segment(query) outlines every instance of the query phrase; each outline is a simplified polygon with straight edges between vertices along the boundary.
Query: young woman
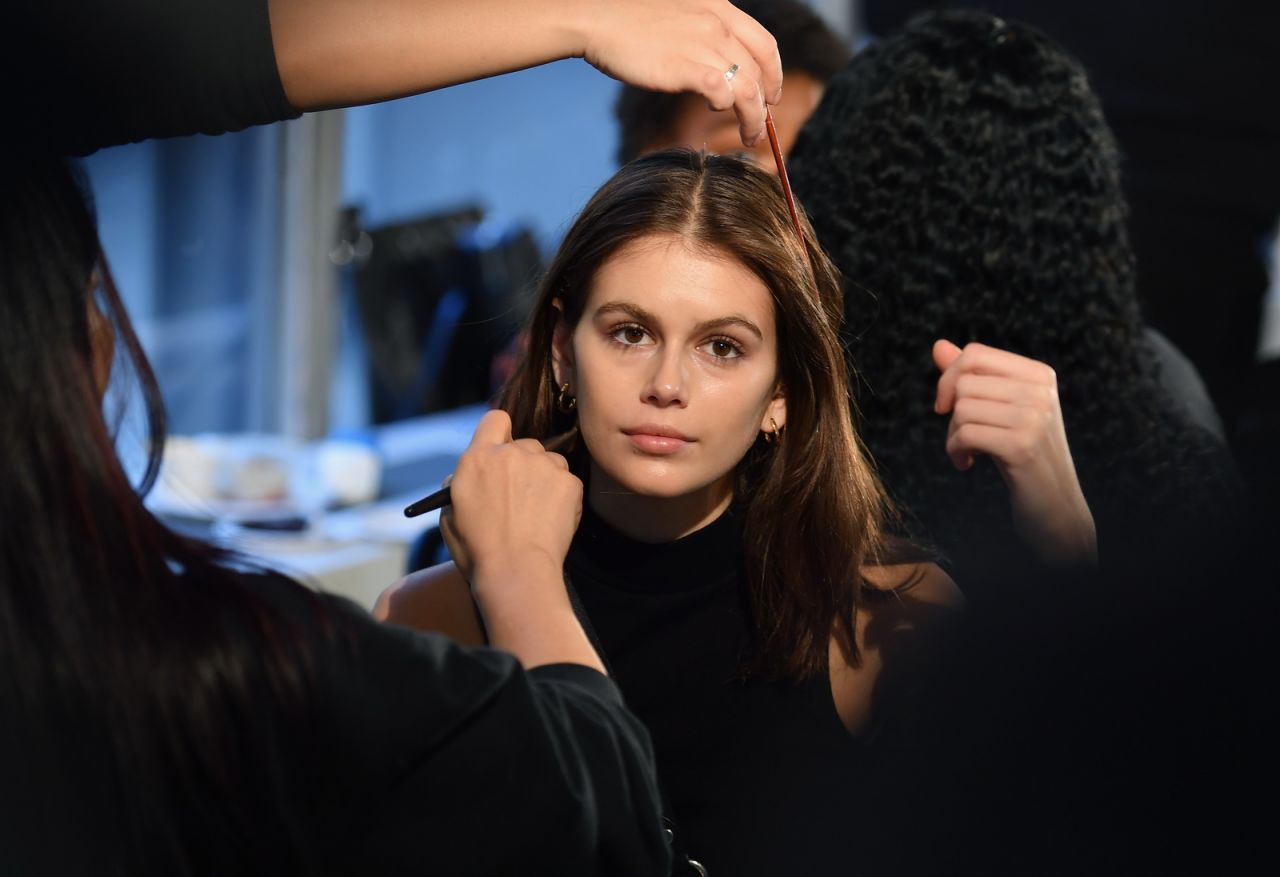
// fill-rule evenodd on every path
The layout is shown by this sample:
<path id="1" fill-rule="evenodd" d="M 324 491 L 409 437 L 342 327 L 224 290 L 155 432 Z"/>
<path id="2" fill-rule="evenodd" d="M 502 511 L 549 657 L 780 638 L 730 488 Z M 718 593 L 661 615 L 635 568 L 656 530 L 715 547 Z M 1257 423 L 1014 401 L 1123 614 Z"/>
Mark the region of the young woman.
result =
<path id="1" fill-rule="evenodd" d="M 803 242 L 792 225 L 776 178 L 738 160 L 680 150 L 647 156 L 625 167 L 592 198 L 569 232 L 544 280 L 532 318 L 527 352 L 501 399 L 517 436 L 543 440 L 576 426 L 581 440 L 568 458 L 587 486 L 583 518 L 565 567 L 627 702 L 653 733 L 662 782 L 688 851 L 714 874 L 779 874 L 846 861 L 848 807 L 866 740 L 891 735 L 910 687 L 908 668 L 923 655 L 935 622 L 959 605 L 956 587 L 934 564 L 911 559 L 882 536 L 886 510 L 881 489 L 851 426 L 844 357 L 836 335 L 842 311 L 839 282 L 806 223 Z M 385 594 L 375 614 L 479 644 L 487 639 L 462 573 L 449 563 L 413 575 Z"/>

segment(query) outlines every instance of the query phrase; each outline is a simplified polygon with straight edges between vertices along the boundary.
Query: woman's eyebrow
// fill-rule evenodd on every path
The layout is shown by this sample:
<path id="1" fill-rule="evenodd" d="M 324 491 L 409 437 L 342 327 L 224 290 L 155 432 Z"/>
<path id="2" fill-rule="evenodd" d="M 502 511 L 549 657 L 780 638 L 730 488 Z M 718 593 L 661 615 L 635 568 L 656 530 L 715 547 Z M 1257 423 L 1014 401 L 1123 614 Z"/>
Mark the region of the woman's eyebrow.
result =
<path id="1" fill-rule="evenodd" d="M 764 338 L 762 330 L 752 321 L 740 314 L 732 314 L 700 322 L 694 328 L 694 334 L 700 334 L 705 332 L 724 329 L 735 326 L 743 328 L 761 340 Z M 614 312 L 621 312 L 642 323 L 654 326 L 660 322 L 657 317 L 635 304 L 623 301 L 609 301 L 599 306 L 595 312 L 596 316 Z"/>
<path id="2" fill-rule="evenodd" d="M 743 328 L 756 336 L 758 340 L 763 340 L 763 334 L 759 327 L 753 322 L 741 315 L 734 314 L 702 322 L 695 327 L 695 334 L 737 326 Z"/>
<path id="3" fill-rule="evenodd" d="M 598 307 L 595 312 L 596 317 L 613 312 L 622 312 L 639 322 L 653 324 L 659 322 L 654 315 L 635 304 L 628 302 L 615 300 L 606 302 Z"/>

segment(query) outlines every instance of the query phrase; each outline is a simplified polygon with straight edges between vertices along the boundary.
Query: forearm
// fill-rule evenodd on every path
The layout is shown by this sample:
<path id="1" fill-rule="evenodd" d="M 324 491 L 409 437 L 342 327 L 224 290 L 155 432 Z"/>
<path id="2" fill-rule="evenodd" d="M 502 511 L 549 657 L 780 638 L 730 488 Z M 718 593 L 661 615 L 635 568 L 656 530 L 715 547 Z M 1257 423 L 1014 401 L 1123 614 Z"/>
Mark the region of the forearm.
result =
<path id="1" fill-rule="evenodd" d="M 569 663 L 583 665 L 605 673 L 603 663 L 588 639 L 570 604 L 560 566 L 549 562 L 517 565 L 478 565 L 474 573 L 473 588 L 486 628 L 490 645 L 513 653 L 526 669 L 551 664 Z"/>
<path id="2" fill-rule="evenodd" d="M 582 54 L 585 49 L 586 22 L 594 0 L 269 0 L 272 37 L 284 91 L 295 108 L 309 110 L 371 102 L 412 94 Z"/>
<path id="3" fill-rule="evenodd" d="M 1015 526 L 1021 537 L 1043 561 L 1054 565 L 1073 564 L 1097 565 L 1096 529 L 1091 511 L 1076 479 L 1064 479 L 1055 491 L 1044 490 L 1042 483 L 1027 489 L 1020 489 L 1011 484 L 1011 502 Z"/>

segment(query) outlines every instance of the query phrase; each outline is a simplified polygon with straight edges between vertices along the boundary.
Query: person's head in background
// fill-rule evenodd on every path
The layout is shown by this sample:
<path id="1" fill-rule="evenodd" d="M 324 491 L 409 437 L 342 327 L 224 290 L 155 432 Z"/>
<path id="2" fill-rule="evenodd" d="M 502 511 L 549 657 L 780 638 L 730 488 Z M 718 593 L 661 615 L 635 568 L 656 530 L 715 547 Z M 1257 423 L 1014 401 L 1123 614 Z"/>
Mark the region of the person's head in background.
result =
<path id="1" fill-rule="evenodd" d="M 782 152 L 786 155 L 805 121 L 819 103 L 826 81 L 846 64 L 851 54 L 843 40 L 814 12 L 798 0 L 738 0 L 735 4 L 753 17 L 776 38 L 785 76 L 783 101 L 771 109 Z M 681 146 L 717 154 L 739 153 L 743 151 L 734 114 L 714 111 L 697 95 L 656 93 L 624 85 L 614 107 L 619 126 L 620 141 L 617 158 L 622 165 L 645 153 Z M 769 142 L 765 137 L 747 154 L 764 169 L 776 172 Z"/>
<path id="2" fill-rule="evenodd" d="M 585 454 L 573 454 L 576 470 L 588 481 L 588 505 L 622 532 L 647 532 L 646 542 L 670 541 L 711 521 L 733 500 L 743 515 L 750 602 L 760 635 L 760 670 L 802 678 L 822 670 L 833 631 L 853 648 L 852 618 L 861 598 L 856 571 L 879 556 L 883 495 L 852 430 L 838 328 L 841 311 L 839 280 L 805 224 L 806 246 L 799 242 L 777 179 L 737 158 L 672 149 L 628 163 L 596 193 L 572 226 L 545 277 L 531 319 L 528 345 L 500 403 L 512 416 L 513 435 L 543 440 L 578 425 Z M 676 428 L 685 439 L 655 451 L 634 440 L 632 426 Z"/>
<path id="3" fill-rule="evenodd" d="M 974 11 L 924 14 L 862 52 L 833 80 L 794 148 L 790 171 L 795 191 L 809 209 L 820 239 L 846 281 L 845 335 L 858 376 L 853 382 L 862 432 L 891 494 L 945 550 L 1012 542 L 1003 482 L 987 463 L 967 473 L 948 465 L 943 451 L 949 423 L 933 411 L 938 375 L 929 355 L 936 338 L 978 342 L 1039 360 L 1055 369 L 1066 429 L 1084 493 L 1097 516 L 1100 543 L 1107 545 L 1107 525 L 1138 509 L 1174 512 L 1203 501 L 1206 443 L 1189 435 L 1184 413 L 1154 380 L 1155 362 L 1143 338 L 1116 146 L 1082 67 L 1040 31 Z"/>

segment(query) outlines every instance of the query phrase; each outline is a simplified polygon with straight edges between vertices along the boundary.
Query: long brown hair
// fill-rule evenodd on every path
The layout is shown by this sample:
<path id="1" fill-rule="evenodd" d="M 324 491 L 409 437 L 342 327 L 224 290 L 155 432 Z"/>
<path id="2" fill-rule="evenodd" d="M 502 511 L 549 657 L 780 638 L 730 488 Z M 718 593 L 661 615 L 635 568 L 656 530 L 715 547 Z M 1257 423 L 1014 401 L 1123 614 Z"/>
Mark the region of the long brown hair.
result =
<path id="1" fill-rule="evenodd" d="M 744 542 L 751 618 L 756 641 L 749 669 L 767 676 L 803 679 L 827 670 L 829 642 L 834 634 L 851 663 L 858 660 L 853 621 L 864 596 L 860 568 L 883 557 L 882 523 L 888 510 L 883 491 L 853 430 L 845 359 L 837 334 L 844 307 L 838 273 L 821 250 L 805 218 L 803 247 L 798 239 L 777 179 L 742 161 L 677 149 L 646 156 L 624 167 L 596 193 L 573 224 L 543 280 L 529 326 L 528 345 L 499 403 L 511 415 L 515 436 L 543 439 L 570 428 L 574 416 L 557 410 L 551 345 L 558 314 L 552 303 L 559 298 L 570 329 L 581 318 L 593 277 L 606 260 L 629 242 L 651 234 L 676 235 L 695 245 L 732 256 L 753 271 L 771 291 L 778 330 L 779 379 L 786 397 L 787 421 L 783 439 L 774 447 L 759 437 L 740 465 L 736 501 L 744 514 Z"/>

